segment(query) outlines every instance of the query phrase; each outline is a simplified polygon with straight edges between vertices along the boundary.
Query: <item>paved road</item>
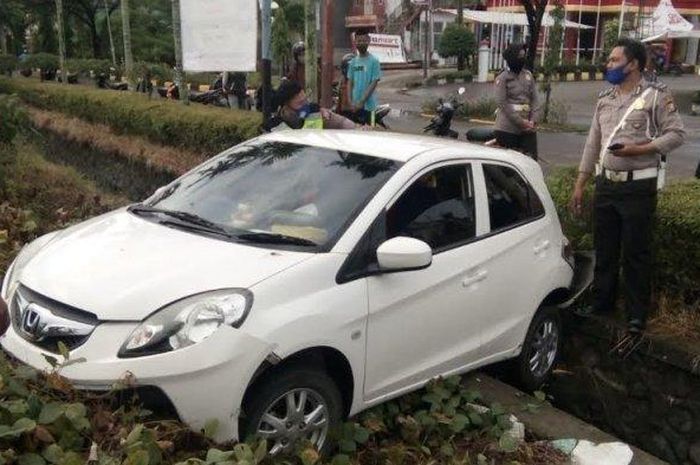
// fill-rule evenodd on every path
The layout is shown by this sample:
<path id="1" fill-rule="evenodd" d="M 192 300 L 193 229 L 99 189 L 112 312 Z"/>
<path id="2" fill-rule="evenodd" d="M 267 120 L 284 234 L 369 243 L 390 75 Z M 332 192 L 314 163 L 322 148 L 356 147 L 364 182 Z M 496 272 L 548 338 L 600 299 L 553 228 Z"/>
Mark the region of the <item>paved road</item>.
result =
<path id="1" fill-rule="evenodd" d="M 424 102 L 434 100 L 441 96 L 453 95 L 459 87 L 465 86 L 467 99 L 489 98 L 493 96 L 493 84 L 481 83 L 456 84 L 415 89 L 409 92 L 401 92 L 401 82 L 410 73 L 404 70 L 400 73 L 389 74 L 378 89 L 380 100 L 391 104 L 397 111 L 387 120 L 392 129 L 403 132 L 420 133 L 428 120 L 419 115 Z M 590 124 L 598 94 L 607 84 L 602 82 L 575 82 L 571 83 L 555 83 L 553 87 L 553 98 L 558 101 L 565 102 L 570 124 L 586 127 Z M 539 136 L 539 149 L 545 172 L 555 166 L 570 166 L 578 164 L 585 143 L 586 135 L 582 133 L 551 133 L 541 132 Z M 682 115 L 689 135 L 686 144 L 669 155 L 669 176 L 675 178 L 693 177 L 700 158 L 700 116 Z M 664 80 L 677 97 L 679 106 L 683 109 L 689 108 L 688 98 L 690 93 L 700 89 L 700 76 L 684 76 L 682 77 L 664 77 Z M 452 127 L 463 137 L 467 129 L 476 125 L 457 120 Z"/>

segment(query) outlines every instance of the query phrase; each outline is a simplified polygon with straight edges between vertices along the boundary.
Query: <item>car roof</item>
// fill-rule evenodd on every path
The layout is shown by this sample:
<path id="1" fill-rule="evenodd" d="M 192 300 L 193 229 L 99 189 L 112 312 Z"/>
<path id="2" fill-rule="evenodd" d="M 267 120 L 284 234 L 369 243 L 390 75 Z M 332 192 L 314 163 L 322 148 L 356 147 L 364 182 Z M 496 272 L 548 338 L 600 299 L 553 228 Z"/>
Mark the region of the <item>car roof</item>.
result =
<path id="1" fill-rule="evenodd" d="M 456 148 L 455 155 L 515 162 L 517 164 L 523 156 L 513 151 L 489 147 L 464 141 L 418 135 L 397 133 L 388 131 L 352 130 L 305 130 L 296 130 L 277 131 L 260 137 L 259 140 L 285 142 L 326 148 L 390 159 L 395 161 L 406 162 L 423 153 L 443 149 Z"/>

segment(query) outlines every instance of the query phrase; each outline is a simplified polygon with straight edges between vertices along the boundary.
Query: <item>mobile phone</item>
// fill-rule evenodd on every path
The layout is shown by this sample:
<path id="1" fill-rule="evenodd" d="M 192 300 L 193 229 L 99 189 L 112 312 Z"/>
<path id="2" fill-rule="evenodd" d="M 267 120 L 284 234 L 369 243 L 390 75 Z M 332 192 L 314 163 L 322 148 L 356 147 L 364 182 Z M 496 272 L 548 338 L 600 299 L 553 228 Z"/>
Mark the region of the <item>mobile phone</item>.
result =
<path id="1" fill-rule="evenodd" d="M 624 146 L 625 145 L 620 143 L 616 143 L 609 146 L 608 149 L 612 151 L 622 149 Z"/>

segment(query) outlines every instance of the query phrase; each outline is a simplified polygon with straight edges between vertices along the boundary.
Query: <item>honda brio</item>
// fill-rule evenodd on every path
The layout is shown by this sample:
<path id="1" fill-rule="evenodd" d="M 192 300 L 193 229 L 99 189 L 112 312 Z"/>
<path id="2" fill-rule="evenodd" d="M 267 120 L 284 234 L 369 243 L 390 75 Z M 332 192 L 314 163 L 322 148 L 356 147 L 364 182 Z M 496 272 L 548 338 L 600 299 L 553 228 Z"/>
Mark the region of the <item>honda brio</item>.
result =
<path id="1" fill-rule="evenodd" d="M 265 135 L 229 149 L 157 191 L 146 200 L 44 236 L 27 245 L 14 260 L 3 281 L 2 296 L 11 314 L 11 326 L 0 343 L 18 361 L 39 369 L 50 368 L 45 355 L 56 357 L 60 345 L 69 349 L 71 359 L 85 359 L 61 369 L 62 374 L 82 390 L 108 390 L 128 375 L 132 388 L 146 389 L 170 404 L 181 419 L 197 430 L 218 421 L 217 439 L 223 441 L 256 435 L 266 438 L 273 454 L 291 449 L 297 440 L 308 439 L 322 450 L 330 447 L 329 432 L 347 416 L 425 385 L 428 381 L 508 359 L 526 387 L 538 387 L 553 369 L 562 337 L 556 304 L 566 298 L 573 275 L 572 259 L 540 167 L 531 159 L 511 151 L 425 137 L 373 132 L 300 130 Z"/>

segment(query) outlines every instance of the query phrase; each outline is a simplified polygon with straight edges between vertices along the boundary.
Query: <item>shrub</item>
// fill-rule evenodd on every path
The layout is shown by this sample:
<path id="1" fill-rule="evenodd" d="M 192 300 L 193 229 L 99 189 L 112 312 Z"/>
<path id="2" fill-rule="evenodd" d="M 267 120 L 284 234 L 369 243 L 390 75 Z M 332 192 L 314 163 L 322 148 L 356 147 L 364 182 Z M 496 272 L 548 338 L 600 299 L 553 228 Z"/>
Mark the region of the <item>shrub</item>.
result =
<path id="1" fill-rule="evenodd" d="M 37 53 L 29 56 L 23 63 L 23 67 L 30 68 L 37 68 L 41 70 L 41 76 L 42 80 L 53 80 L 59 67 L 59 57 L 48 53 Z"/>
<path id="2" fill-rule="evenodd" d="M 659 194 L 655 232 L 655 276 L 657 289 L 665 294 L 679 296 L 688 304 L 697 303 L 700 299 L 700 290 L 697 284 L 700 280 L 700 193 L 700 180 L 691 180 L 671 183 Z M 556 205 L 565 233 L 576 249 L 589 249 L 593 248 L 590 202 L 592 198 L 592 183 L 589 183 L 587 194 L 589 209 L 582 219 L 574 216 L 567 209 L 577 174 L 577 168 L 556 169 L 547 179 L 549 190 Z"/>
<path id="3" fill-rule="evenodd" d="M 462 56 L 466 57 L 472 55 L 476 50 L 476 40 L 474 35 L 466 26 L 455 23 L 452 23 L 447 25 L 441 36 L 438 48 L 439 55 L 444 58 Z"/>
<path id="4" fill-rule="evenodd" d="M 4 74 L 11 75 L 11 73 L 17 69 L 18 61 L 16 57 L 12 55 L 0 55 L 0 74 Z"/>
<path id="5" fill-rule="evenodd" d="M 118 133 L 141 135 L 155 142 L 167 145 L 191 148 L 201 153 L 215 153 L 259 134 L 261 119 L 258 113 L 193 105 L 184 106 L 176 102 L 161 100 L 152 100 L 141 94 L 109 91 L 75 86 L 64 86 L 6 79 L 0 79 L 0 93 L 16 93 L 26 103 L 44 109 L 62 112 L 89 122 L 108 125 Z"/>
<path id="6" fill-rule="evenodd" d="M 0 144 L 8 144 L 12 142 L 18 133 L 29 126 L 29 121 L 26 113 L 19 104 L 17 97 L 8 95 L 0 95 L 0 120 Z"/>
<path id="7" fill-rule="evenodd" d="M 110 73 L 110 69 L 112 65 L 111 61 L 98 59 L 68 59 L 66 62 L 66 68 L 71 73 L 77 73 L 81 75 L 87 76 L 91 74 L 91 72 L 96 74 L 103 73 L 107 75 Z"/>

